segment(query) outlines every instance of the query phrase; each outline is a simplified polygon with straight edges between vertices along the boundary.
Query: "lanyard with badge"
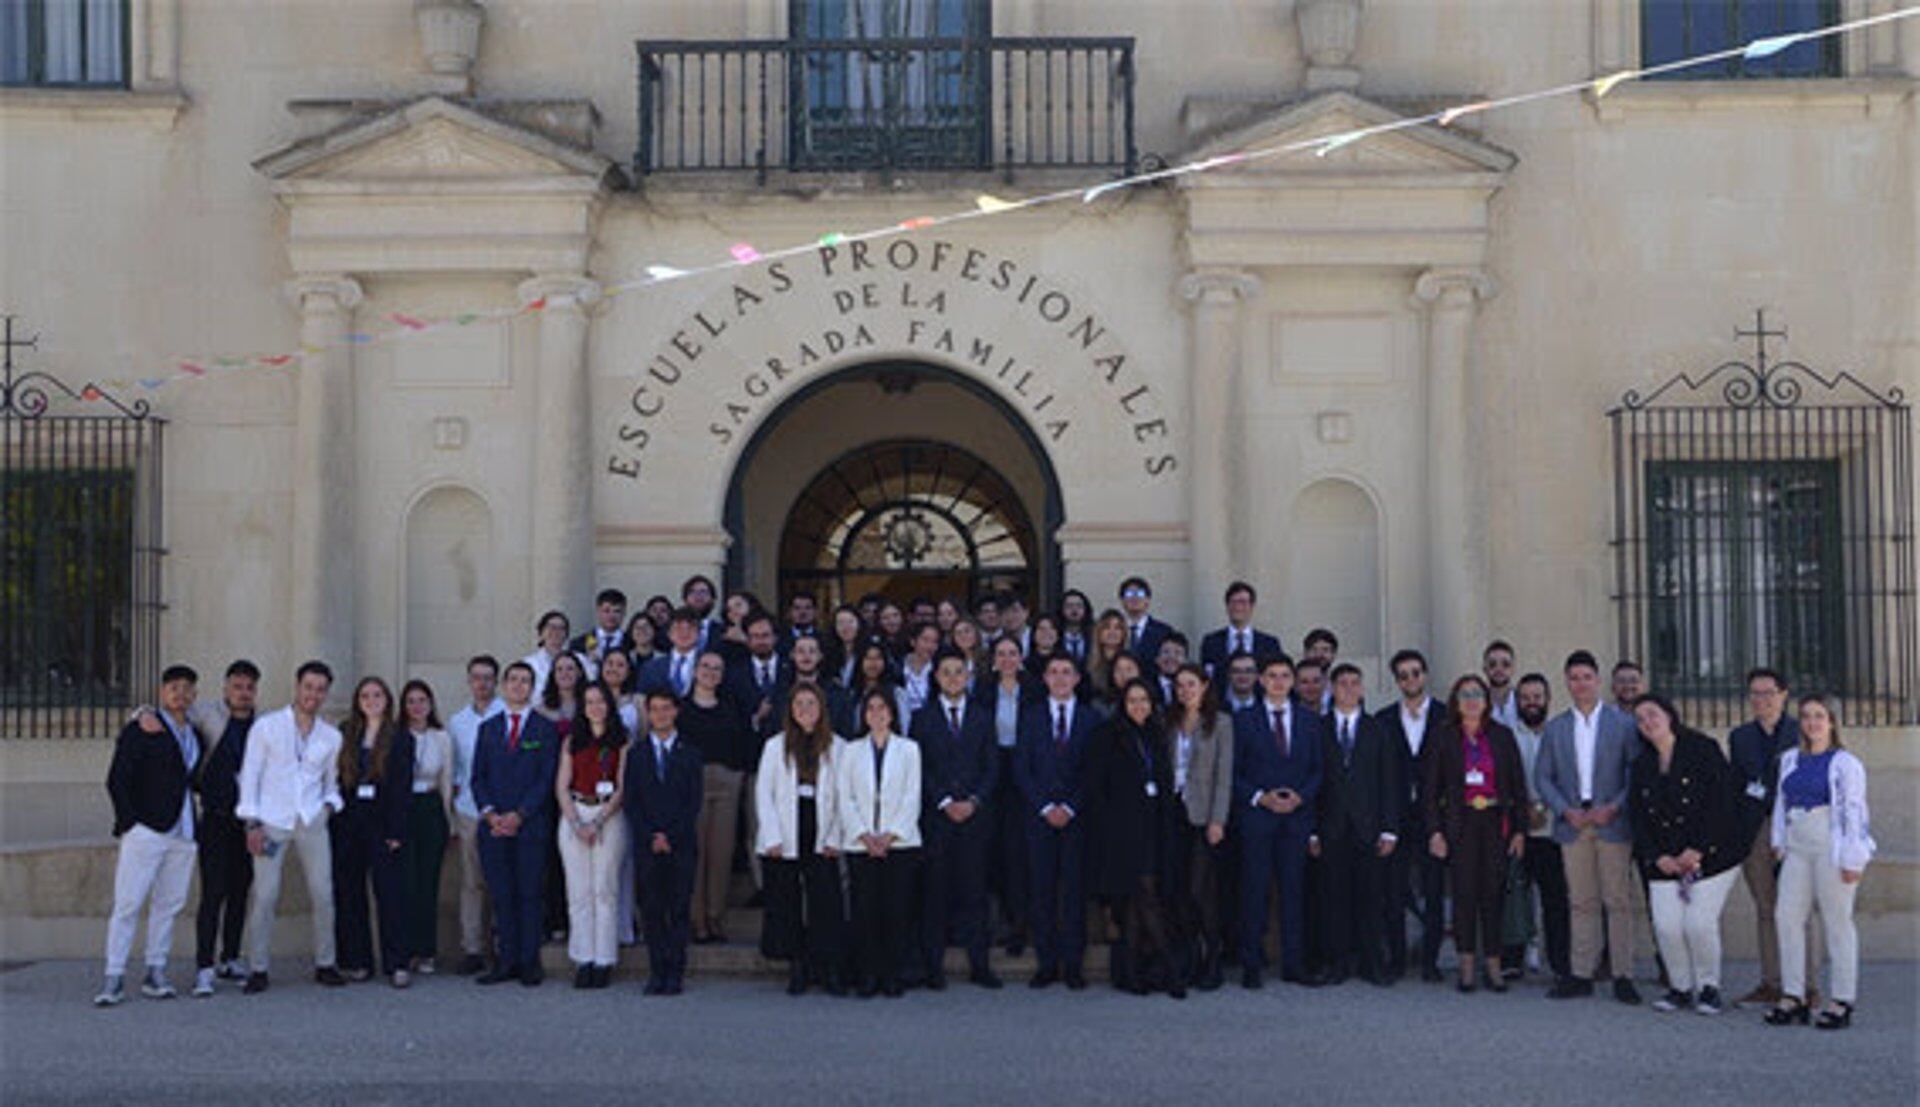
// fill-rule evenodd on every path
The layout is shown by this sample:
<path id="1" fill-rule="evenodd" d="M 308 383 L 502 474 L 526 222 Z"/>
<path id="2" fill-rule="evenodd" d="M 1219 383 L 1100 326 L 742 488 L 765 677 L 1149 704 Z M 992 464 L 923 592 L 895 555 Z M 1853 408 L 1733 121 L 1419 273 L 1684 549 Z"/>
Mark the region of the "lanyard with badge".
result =
<path id="1" fill-rule="evenodd" d="M 1149 798 L 1157 798 L 1158 794 L 1157 783 L 1154 778 L 1154 769 L 1151 754 L 1143 737 L 1137 731 L 1133 736 L 1133 742 L 1135 750 L 1143 765 L 1145 772 L 1144 794 Z"/>

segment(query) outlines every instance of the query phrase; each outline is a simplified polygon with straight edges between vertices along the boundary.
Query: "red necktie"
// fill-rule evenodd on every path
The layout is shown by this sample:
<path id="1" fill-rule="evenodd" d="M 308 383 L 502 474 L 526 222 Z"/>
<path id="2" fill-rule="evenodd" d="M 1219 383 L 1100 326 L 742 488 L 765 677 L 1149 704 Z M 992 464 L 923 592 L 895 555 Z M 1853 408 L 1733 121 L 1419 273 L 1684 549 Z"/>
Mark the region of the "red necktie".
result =
<path id="1" fill-rule="evenodd" d="M 510 715 L 509 739 L 509 753 L 517 753 L 521 727 L 521 716 L 516 713 Z"/>
<path id="2" fill-rule="evenodd" d="M 1285 725 L 1285 709 L 1282 708 L 1273 712 L 1273 728 L 1276 741 L 1280 752 L 1280 756 L 1284 759 L 1289 756 L 1289 745 L 1288 736 Z"/>

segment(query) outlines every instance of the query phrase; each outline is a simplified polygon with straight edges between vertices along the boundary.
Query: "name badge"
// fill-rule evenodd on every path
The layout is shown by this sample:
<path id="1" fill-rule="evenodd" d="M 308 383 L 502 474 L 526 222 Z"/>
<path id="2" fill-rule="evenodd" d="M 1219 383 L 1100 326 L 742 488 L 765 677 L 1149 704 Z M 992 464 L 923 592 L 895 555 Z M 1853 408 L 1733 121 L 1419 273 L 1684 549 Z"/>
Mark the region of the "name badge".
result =
<path id="1" fill-rule="evenodd" d="M 358 786 L 356 794 L 358 799 L 365 800 L 371 800 L 375 798 L 376 790 L 374 785 L 370 784 L 362 784 Z"/>
<path id="2" fill-rule="evenodd" d="M 1479 770 L 1468 770 L 1465 774 L 1465 783 L 1469 786 L 1483 786 L 1485 783 L 1485 775 Z"/>
<path id="3" fill-rule="evenodd" d="M 1757 800 L 1764 800 L 1766 794 L 1766 790 L 1763 784 L 1757 781 L 1747 783 L 1745 790 L 1745 794 L 1750 798 Z"/>
<path id="4" fill-rule="evenodd" d="M 809 799 L 816 797 L 816 789 L 814 785 L 810 784 L 799 784 L 797 790 L 797 797 Z"/>
<path id="5" fill-rule="evenodd" d="M 1150 798 L 1157 797 L 1158 793 L 1157 782 L 1151 780 L 1146 782 L 1144 787 L 1145 795 Z"/>
<path id="6" fill-rule="evenodd" d="M 603 780 L 597 783 L 595 791 L 596 796 L 603 798 L 611 797 L 616 789 L 612 781 Z"/>

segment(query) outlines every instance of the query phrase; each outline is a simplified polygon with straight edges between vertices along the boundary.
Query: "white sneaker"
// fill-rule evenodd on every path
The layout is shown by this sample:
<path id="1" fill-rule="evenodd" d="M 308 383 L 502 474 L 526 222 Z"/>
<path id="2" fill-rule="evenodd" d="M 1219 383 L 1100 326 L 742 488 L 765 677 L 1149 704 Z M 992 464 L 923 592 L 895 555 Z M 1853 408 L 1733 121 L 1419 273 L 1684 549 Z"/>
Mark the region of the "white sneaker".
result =
<path id="1" fill-rule="evenodd" d="M 404 989 L 409 987 L 411 982 L 411 976 L 407 969 L 395 970 L 391 977 L 391 983 L 394 988 L 399 989 Z"/>
<path id="2" fill-rule="evenodd" d="M 109 975 L 105 977 L 102 990 L 93 999 L 93 1005 L 97 1007 L 107 1007 L 120 1004 L 125 998 L 123 977 L 119 975 Z"/>
<path id="3" fill-rule="evenodd" d="M 142 983 L 141 991 L 144 996 L 158 1000 L 176 998 L 177 992 L 165 976 L 164 970 L 150 967 Z"/>
<path id="4" fill-rule="evenodd" d="M 237 958 L 217 967 L 216 975 L 221 978 L 236 981 L 244 981 L 249 974 L 248 965 L 243 961 Z"/>
<path id="5" fill-rule="evenodd" d="M 212 997 L 215 993 L 216 970 L 211 967 L 199 969 L 196 974 L 195 982 L 191 991 L 192 996 L 198 998 Z"/>
<path id="6" fill-rule="evenodd" d="M 420 958 L 414 969 L 421 975 L 426 976 L 436 975 L 437 967 L 434 958 Z"/>

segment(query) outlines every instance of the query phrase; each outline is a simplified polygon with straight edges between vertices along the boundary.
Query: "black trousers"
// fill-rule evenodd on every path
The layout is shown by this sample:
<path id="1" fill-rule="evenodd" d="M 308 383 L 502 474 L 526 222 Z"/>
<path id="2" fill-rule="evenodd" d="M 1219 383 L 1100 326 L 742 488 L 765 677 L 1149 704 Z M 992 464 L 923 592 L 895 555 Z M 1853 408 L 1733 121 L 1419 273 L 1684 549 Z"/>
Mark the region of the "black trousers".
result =
<path id="1" fill-rule="evenodd" d="M 203 969 L 215 966 L 216 943 L 221 963 L 239 959 L 253 871 L 252 860 L 247 850 L 245 824 L 230 814 L 204 813 L 198 826 L 197 861 L 202 889 L 196 915 L 196 966 Z"/>
<path id="2" fill-rule="evenodd" d="M 1318 912 L 1326 942 L 1325 953 L 1326 964 L 1335 971 L 1346 973 L 1359 972 L 1371 976 L 1383 972 L 1387 956 L 1380 932 L 1386 861 L 1378 856 L 1376 841 L 1363 841 L 1351 832 L 1322 837 L 1321 867 L 1323 876 L 1323 909 Z"/>
<path id="3" fill-rule="evenodd" d="M 408 966 L 409 952 L 407 893 L 401 851 L 389 849 L 382 837 L 378 820 L 368 808 L 363 814 L 351 809 L 330 821 L 337 956 L 340 969 L 372 971 L 375 967 L 368 887 L 371 880 L 379 933 L 379 971 L 389 975 Z"/>
<path id="4" fill-rule="evenodd" d="M 441 873 L 450 831 L 439 792 L 415 794 L 409 803 L 408 838 L 402 851 L 402 864 L 406 877 L 409 901 L 408 948 L 410 957 L 429 959 L 436 957 L 439 914 Z"/>
<path id="5" fill-rule="evenodd" d="M 1112 910 L 1120 925 L 1120 938 L 1110 947 L 1110 977 L 1116 988 L 1141 994 L 1182 988 L 1191 977 L 1193 966 L 1189 964 L 1179 930 L 1153 876 L 1141 876 L 1127 894 L 1116 898 Z"/>
<path id="6" fill-rule="evenodd" d="M 1387 972 L 1396 976 L 1406 971 L 1408 956 L 1405 918 L 1410 911 L 1421 923 L 1421 937 L 1417 948 L 1418 964 L 1423 970 L 1436 967 L 1440 947 L 1446 931 L 1446 895 L 1447 863 L 1432 857 L 1426 846 L 1428 835 L 1419 828 L 1402 828 L 1398 845 L 1387 866 L 1384 928 L 1388 959 Z"/>
<path id="7" fill-rule="evenodd" d="M 1454 935 L 1456 951 L 1463 957 L 1477 954 L 1484 957 L 1500 956 L 1503 942 L 1503 915 L 1508 857 L 1504 833 L 1504 812 L 1497 808 L 1462 811 L 1460 840 L 1448 842 L 1448 866 L 1454 892 Z"/>
<path id="8" fill-rule="evenodd" d="M 685 847 L 666 854 L 654 854 L 648 841 L 640 841 L 635 835 L 636 877 L 639 884 L 642 923 L 648 948 L 650 978 L 657 983 L 677 983 L 683 980 L 687 963 L 687 950 L 691 935 L 691 901 L 698 860 L 696 847 L 690 840 Z"/>
<path id="9" fill-rule="evenodd" d="M 986 871 L 995 825 L 991 809 L 979 810 L 964 824 L 953 824 L 943 812 L 931 812 L 923 852 L 922 954 L 928 975 L 941 973 L 950 931 L 967 952 L 971 970 L 981 972 L 988 968 L 987 894 Z"/>
<path id="10" fill-rule="evenodd" d="M 861 854 L 848 855 L 851 882 L 853 914 L 859 969 L 863 981 L 883 986 L 900 984 L 902 968 L 918 945 L 912 926 L 914 878 L 918 851 L 890 852 L 880 859 Z"/>
<path id="11" fill-rule="evenodd" d="M 1524 864 L 1528 882 L 1538 894 L 1542 931 L 1548 967 L 1558 979 L 1570 976 L 1570 905 L 1561 851 L 1558 843 L 1549 838 L 1529 836 L 1525 844 Z M 1507 948 L 1508 967 L 1523 965 L 1524 946 Z"/>
<path id="12" fill-rule="evenodd" d="M 999 907 L 1000 918 L 1012 937 L 1027 929 L 1029 923 L 1030 875 L 1026 829 L 1027 816 L 1024 803 L 1015 785 L 1012 764 L 1014 749 L 998 749 L 998 788 L 987 810 L 993 819 L 993 841 L 990 847 L 987 877 L 990 890 Z"/>
<path id="13" fill-rule="evenodd" d="M 761 949 L 766 958 L 792 960 L 806 967 L 814 978 L 822 981 L 839 976 L 844 956 L 844 897 L 838 861 L 810 850 L 799 857 L 761 858 L 761 868 L 766 907 L 763 922 Z M 801 842 L 815 841 L 817 821 L 813 799 L 800 799 L 797 815 L 797 835 Z"/>

